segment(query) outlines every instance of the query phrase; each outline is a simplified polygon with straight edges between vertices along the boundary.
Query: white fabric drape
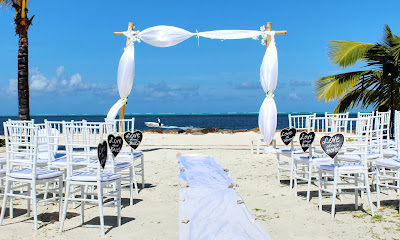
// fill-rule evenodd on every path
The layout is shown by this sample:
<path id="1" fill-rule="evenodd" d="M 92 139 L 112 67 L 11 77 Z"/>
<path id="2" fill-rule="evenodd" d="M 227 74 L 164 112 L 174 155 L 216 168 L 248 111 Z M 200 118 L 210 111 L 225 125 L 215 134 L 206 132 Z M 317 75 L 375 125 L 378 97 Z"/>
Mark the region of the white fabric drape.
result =
<path id="1" fill-rule="evenodd" d="M 129 30 L 123 34 L 129 38 L 130 42 L 120 60 L 118 71 L 118 88 L 121 99 L 111 108 L 107 116 L 107 120 L 111 120 L 115 118 L 120 108 L 126 103 L 126 99 L 130 94 L 134 78 L 135 70 L 134 46 L 132 42 L 141 40 L 153 46 L 160 47 L 168 47 L 173 46 L 193 36 L 215 39 L 239 39 L 252 38 L 257 39 L 261 34 L 264 38 L 265 34 L 271 35 L 271 41 L 265 53 L 260 70 L 260 78 L 261 84 L 267 96 L 264 101 L 260 109 L 258 120 L 261 134 L 266 144 L 271 142 L 276 130 L 277 118 L 277 111 L 275 102 L 273 98 L 273 92 L 277 86 L 278 66 L 277 52 L 274 37 L 274 32 L 257 31 L 251 30 L 221 30 L 192 33 L 183 29 L 171 26 L 165 26 L 161 25 L 148 28 L 140 32 Z"/>
<path id="2" fill-rule="evenodd" d="M 183 29 L 171 26 L 155 26 L 146 29 L 142 31 L 138 34 L 138 37 L 145 42 L 153 46 L 160 47 L 169 47 L 177 44 L 193 36 L 193 34 Z"/>
<path id="3" fill-rule="evenodd" d="M 262 64 L 260 70 L 260 80 L 264 91 L 267 95 L 260 109 L 259 114 L 259 119 L 258 119 L 260 131 L 265 143 L 269 145 L 273 138 L 276 130 L 277 120 L 277 111 L 273 93 L 276 87 L 278 78 L 278 62 L 277 51 L 274 38 L 274 32 L 270 32 L 271 37 L 271 41 L 265 53 Z"/>
<path id="4" fill-rule="evenodd" d="M 263 32 L 259 31 L 247 30 L 219 30 L 215 31 L 212 31 L 200 32 L 196 35 L 203 37 L 213 39 L 241 39 L 252 38 L 260 36 Z"/>
<path id="5" fill-rule="evenodd" d="M 126 104 L 127 100 L 132 88 L 134 79 L 135 71 L 135 57 L 134 53 L 135 51 L 133 43 L 130 43 L 126 48 L 122 56 L 121 56 L 118 68 L 117 81 L 117 85 L 119 94 L 121 98 L 115 103 L 109 111 L 106 119 L 107 121 L 114 120 L 117 115 L 120 108 Z"/>
<path id="6" fill-rule="evenodd" d="M 134 54 L 135 50 L 134 48 L 134 44 L 132 43 L 127 47 L 122 56 L 120 60 L 118 68 L 117 83 L 119 94 L 121 98 L 127 98 L 129 95 L 131 91 L 134 79 L 135 73 L 135 58 Z"/>
<path id="7" fill-rule="evenodd" d="M 106 121 L 110 121 L 115 119 L 120 109 L 126 102 L 123 101 L 123 99 L 119 99 L 111 108 L 108 113 L 106 119 Z"/>

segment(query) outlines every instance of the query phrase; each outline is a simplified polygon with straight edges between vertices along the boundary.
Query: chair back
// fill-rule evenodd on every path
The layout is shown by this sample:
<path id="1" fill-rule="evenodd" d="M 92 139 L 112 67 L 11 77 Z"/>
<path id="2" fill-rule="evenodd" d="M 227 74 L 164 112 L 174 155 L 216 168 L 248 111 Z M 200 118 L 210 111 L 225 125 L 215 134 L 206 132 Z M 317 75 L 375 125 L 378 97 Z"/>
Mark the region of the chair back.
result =
<path id="1" fill-rule="evenodd" d="M 127 131 L 129 131 L 133 132 L 134 130 L 134 126 L 135 118 L 130 118 L 132 119 L 121 119 L 107 120 L 105 119 L 106 122 L 111 122 L 113 125 L 111 131 L 109 128 L 108 133 L 112 133 L 118 135 L 123 134 Z"/>
<path id="2" fill-rule="evenodd" d="M 32 169 L 33 178 L 36 174 L 36 166 L 38 150 L 38 128 L 31 124 L 12 124 L 8 122 L 3 123 L 4 128 L 6 143 L 7 167 L 7 175 L 16 167 L 21 167 L 28 168 Z"/>
<path id="3" fill-rule="evenodd" d="M 289 124 L 289 128 L 296 128 L 297 131 L 304 130 L 308 132 L 312 131 L 313 129 L 312 119 L 316 117 L 316 113 L 308 115 L 293 115 L 289 114 L 288 116 Z"/>
<path id="4" fill-rule="evenodd" d="M 383 139 L 384 139 L 383 143 L 383 147 L 385 148 L 389 148 L 390 142 L 390 133 L 391 129 L 390 128 L 390 124 L 391 112 L 389 111 L 387 112 L 376 112 L 376 115 L 382 117 L 383 125 Z"/>
<path id="5" fill-rule="evenodd" d="M 65 124 L 63 129 L 63 133 L 65 140 L 67 163 L 67 176 L 71 176 L 73 173 L 73 166 L 76 165 L 85 166 L 88 171 L 92 171 L 96 170 L 99 177 L 100 177 L 101 169 L 98 159 L 97 154 L 97 150 L 98 144 L 102 142 L 107 139 L 106 128 L 104 123 L 100 124 L 92 123 L 82 126 L 77 126 L 73 124 Z M 84 159 L 78 162 L 74 162 L 73 159 Z"/>

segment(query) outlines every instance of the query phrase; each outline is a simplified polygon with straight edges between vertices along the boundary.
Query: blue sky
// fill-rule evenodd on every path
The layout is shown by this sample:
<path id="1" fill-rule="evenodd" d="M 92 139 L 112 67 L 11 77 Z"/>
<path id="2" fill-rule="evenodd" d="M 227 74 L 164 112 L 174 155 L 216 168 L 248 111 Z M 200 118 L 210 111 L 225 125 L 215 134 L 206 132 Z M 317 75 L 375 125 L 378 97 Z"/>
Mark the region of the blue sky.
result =
<path id="1" fill-rule="evenodd" d="M 333 40 L 350 40 L 375 43 L 381 40 L 384 24 L 389 24 L 394 34 L 400 34 L 400 19 L 398 13 L 390 9 L 400 9 L 400 1 L 386 1 L 384 6 L 381 1 L 238 1 L 234 0 L 226 1 L 174 1 L 119 1 L 44 1 L 32 0 L 28 6 L 29 16 L 36 15 L 29 31 L 30 99 L 31 114 L 106 114 L 111 106 L 119 99 L 116 83 L 118 63 L 124 49 L 126 38 L 122 36 L 113 36 L 113 31 L 125 31 L 129 21 L 135 22 L 135 31 L 158 25 L 169 25 L 179 27 L 192 32 L 228 29 L 258 30 L 260 26 L 270 21 L 274 30 L 288 30 L 288 35 L 276 36 L 279 62 L 279 74 L 278 87 L 275 92 L 278 112 L 318 112 L 333 111 L 335 103 L 324 103 L 316 101 L 313 83 L 320 77 L 345 71 L 330 63 L 327 56 L 327 42 Z M 135 44 L 136 75 L 126 110 L 127 113 L 187 113 L 258 112 L 265 95 L 259 81 L 259 70 L 265 50 L 258 40 L 229 40 L 223 41 L 201 38 L 199 44 L 197 38 L 191 38 L 177 45 L 167 48 L 158 48 L 143 43 Z M 16 87 L 18 38 L 15 34 L 13 21 L 14 11 L 10 9 L 0 9 L 0 115 L 18 115 L 18 104 Z"/>

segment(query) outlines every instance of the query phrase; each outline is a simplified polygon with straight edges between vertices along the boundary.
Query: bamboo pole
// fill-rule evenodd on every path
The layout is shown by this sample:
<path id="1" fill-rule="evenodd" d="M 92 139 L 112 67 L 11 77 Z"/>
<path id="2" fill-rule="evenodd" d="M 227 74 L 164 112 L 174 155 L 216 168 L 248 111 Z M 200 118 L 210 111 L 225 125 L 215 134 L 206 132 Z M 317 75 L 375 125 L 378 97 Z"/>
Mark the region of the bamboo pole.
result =
<path id="1" fill-rule="evenodd" d="M 275 31 L 275 35 L 285 35 L 287 34 L 287 30 L 282 30 L 278 31 Z M 114 35 L 124 35 L 123 32 L 113 32 Z M 136 35 L 139 33 L 134 34 Z"/>
<path id="2" fill-rule="evenodd" d="M 275 35 L 285 35 L 287 34 L 287 30 L 282 30 L 278 31 L 275 31 Z M 266 31 L 272 31 L 272 24 L 271 22 L 267 22 L 266 25 Z M 266 47 L 267 49 L 271 41 L 271 36 L 269 35 L 267 35 L 266 40 Z"/>
<path id="3" fill-rule="evenodd" d="M 271 22 L 267 22 L 266 25 L 266 31 L 272 31 L 272 24 Z M 266 47 L 267 49 L 271 41 L 271 36 L 269 35 L 267 35 L 266 40 Z"/>
<path id="4" fill-rule="evenodd" d="M 126 104 L 124 104 L 121 108 L 120 110 L 119 117 L 120 120 L 125 118 L 125 110 Z M 134 28 L 134 23 L 130 22 L 128 24 L 128 28 L 129 30 L 133 30 Z M 120 132 L 123 132 L 124 130 L 124 123 L 122 122 L 120 122 L 120 129 L 119 127 Z M 129 40 L 128 37 L 126 41 L 128 44 Z M 116 34 L 115 33 L 113 34 L 118 35 L 120 34 Z"/>

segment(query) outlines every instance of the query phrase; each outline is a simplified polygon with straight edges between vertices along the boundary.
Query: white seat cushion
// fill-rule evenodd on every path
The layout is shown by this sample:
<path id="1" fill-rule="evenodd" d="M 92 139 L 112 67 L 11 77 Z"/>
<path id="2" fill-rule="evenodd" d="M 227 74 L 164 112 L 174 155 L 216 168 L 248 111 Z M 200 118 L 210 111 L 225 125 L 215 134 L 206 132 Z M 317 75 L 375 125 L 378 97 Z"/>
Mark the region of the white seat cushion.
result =
<path id="1" fill-rule="evenodd" d="M 288 154 L 290 155 L 292 151 L 291 148 L 287 148 L 283 149 L 277 149 L 276 152 L 280 154 Z M 293 151 L 295 154 L 304 153 L 302 149 L 300 148 L 294 148 Z"/>
<path id="2" fill-rule="evenodd" d="M 345 154 L 337 155 L 337 157 L 339 160 L 352 161 L 361 161 L 361 155 L 360 155 L 356 153 L 354 153 L 349 154 Z M 367 159 L 370 160 L 379 158 L 381 156 L 377 153 L 368 153 L 367 155 Z"/>
<path id="3" fill-rule="evenodd" d="M 48 163 L 48 159 L 40 159 L 38 158 L 36 162 L 38 166 L 39 165 L 46 165 Z M 31 161 L 27 158 L 14 158 L 14 160 L 23 161 L 27 161 L 27 162 Z"/>
<path id="4" fill-rule="evenodd" d="M 338 164 L 338 169 L 341 171 L 356 171 L 363 170 L 364 168 L 364 166 L 362 164 L 358 163 L 341 163 L 343 164 Z M 319 166 L 320 169 L 329 171 L 333 171 L 335 166 L 333 165 L 335 164 L 331 164 L 327 165 L 323 164 Z"/>
<path id="5" fill-rule="evenodd" d="M 123 162 L 115 161 L 114 163 L 114 167 L 117 169 L 122 169 L 127 168 L 132 166 L 131 162 Z M 106 166 L 104 167 L 106 168 L 110 168 L 112 167 L 112 163 L 111 162 L 107 162 Z"/>
<path id="6" fill-rule="evenodd" d="M 133 155 L 131 151 L 122 151 L 117 155 L 117 159 L 119 157 L 125 157 L 129 156 L 131 157 L 133 156 L 135 158 L 139 157 L 143 155 L 143 152 L 141 151 L 135 151 L 134 150 Z"/>
<path id="7" fill-rule="evenodd" d="M 131 162 L 115 161 L 114 162 L 114 168 L 117 169 L 122 169 L 127 168 L 132 166 L 132 163 Z M 113 166 L 111 159 L 110 161 L 107 161 L 105 167 L 107 169 L 111 169 Z M 93 161 L 90 163 L 94 164 L 98 164 L 98 161 Z"/>
<path id="8" fill-rule="evenodd" d="M 46 179 L 59 177 L 63 175 L 63 172 L 59 171 L 50 170 L 44 169 L 36 169 L 36 179 Z M 10 177 L 17 178 L 27 179 L 31 179 L 32 177 L 32 169 L 25 168 L 23 169 L 14 171 L 10 173 Z"/>
<path id="9" fill-rule="evenodd" d="M 0 176 L 2 176 L 6 175 L 6 170 L 4 169 L 0 169 Z"/>
<path id="10" fill-rule="evenodd" d="M 121 175 L 116 173 L 102 172 L 100 176 L 100 179 L 98 179 L 97 172 L 81 172 L 73 175 L 69 178 L 69 180 L 76 181 L 98 181 L 96 180 L 105 181 L 110 181 L 115 180 L 121 178 Z"/>
<path id="11" fill-rule="evenodd" d="M 2 164 L 6 163 L 6 159 L 7 161 L 6 157 L 0 157 L 0 164 Z"/>
<path id="12" fill-rule="evenodd" d="M 398 150 L 399 149 L 389 148 L 387 149 L 383 149 L 383 155 L 384 157 L 388 157 L 397 156 Z"/>
<path id="13" fill-rule="evenodd" d="M 294 155 L 294 160 L 300 162 L 309 162 L 310 159 L 308 154 L 300 154 L 298 155 Z M 312 157 L 313 161 L 331 161 L 332 159 L 328 156 L 324 154 L 319 154 L 321 155 L 313 155 Z"/>
<path id="14" fill-rule="evenodd" d="M 66 158 L 62 158 L 51 162 L 51 164 L 50 165 L 54 167 L 59 167 L 63 168 L 66 167 L 67 163 L 67 162 Z M 73 164 L 74 163 L 78 163 L 84 161 L 85 161 L 85 159 L 79 158 L 76 158 L 72 159 Z"/>
<path id="15" fill-rule="evenodd" d="M 377 165 L 389 168 L 391 167 L 400 168 L 400 159 L 380 159 L 376 161 L 376 163 Z"/>

